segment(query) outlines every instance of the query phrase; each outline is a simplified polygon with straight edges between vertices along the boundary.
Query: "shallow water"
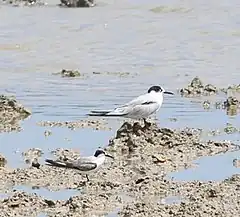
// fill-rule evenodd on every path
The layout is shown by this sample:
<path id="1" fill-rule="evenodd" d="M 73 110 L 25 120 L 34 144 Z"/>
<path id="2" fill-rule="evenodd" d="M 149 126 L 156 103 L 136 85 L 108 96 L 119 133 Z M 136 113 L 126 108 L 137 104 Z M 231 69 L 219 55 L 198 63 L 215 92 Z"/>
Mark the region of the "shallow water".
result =
<path id="1" fill-rule="evenodd" d="M 235 152 L 229 152 L 224 154 L 220 154 L 213 156 L 205 156 L 193 162 L 195 166 L 192 168 L 187 169 L 182 171 L 170 173 L 168 177 L 176 181 L 192 181 L 196 180 L 207 181 L 211 180 L 212 181 L 221 181 L 233 175 L 234 174 L 239 174 L 240 172 L 240 168 L 235 167 L 233 164 L 233 160 L 235 159 L 239 159 L 240 154 L 240 150 Z"/>
<path id="2" fill-rule="evenodd" d="M 21 191 L 24 191 L 31 194 L 35 193 L 40 196 L 46 199 L 51 200 L 66 200 L 73 196 L 80 194 L 82 192 L 76 191 L 78 190 L 68 189 L 57 191 L 51 191 L 45 188 L 32 187 L 30 186 L 18 185 L 20 186 L 14 186 L 13 189 Z"/>
<path id="3" fill-rule="evenodd" d="M 180 196 L 168 196 L 160 201 L 162 202 L 160 203 L 172 205 L 173 204 L 179 204 L 184 201 Z"/>
<path id="4" fill-rule="evenodd" d="M 33 114 L 30 118 L 22 123 L 23 131 L 19 133 L 0 134 L 0 152 L 7 157 L 10 166 L 17 167 L 24 165 L 21 153 L 32 147 L 37 147 L 43 149 L 46 158 L 57 147 L 78 148 L 82 154 L 92 154 L 99 145 L 106 146 L 110 138 L 114 136 L 116 130 L 121 124 L 118 120 L 112 119 L 108 121 L 113 131 L 94 131 L 90 129 L 78 129 L 74 131 L 64 128 L 52 128 L 53 135 L 45 138 L 44 131 L 50 128 L 37 126 L 36 122 L 44 120 L 76 120 L 84 118 L 89 111 L 98 108 L 108 108 L 126 102 L 136 96 L 145 92 L 153 84 L 161 84 L 167 89 L 177 93 L 177 89 L 187 85 L 192 78 L 197 75 L 205 82 L 222 87 L 239 83 L 240 57 L 240 44 L 239 17 L 240 1 L 213 1 L 199 0 L 194 2 L 186 0 L 156 1 L 134 1 L 99 1 L 99 7 L 79 9 L 64 9 L 53 6 L 59 2 L 48 0 L 49 5 L 45 7 L 15 7 L 1 6 L 0 21 L 0 94 L 15 94 L 17 99 L 32 110 Z M 201 99 L 184 99 L 177 94 L 172 97 L 166 97 L 161 110 L 156 116 L 160 126 L 177 128 L 184 127 L 198 127 L 207 130 L 211 129 L 224 128 L 228 122 L 240 128 L 240 115 L 230 117 L 226 115 L 225 111 L 212 109 L 207 111 L 202 108 Z M 239 170 L 230 167 L 234 153 L 224 155 L 213 157 L 205 157 L 199 160 L 201 172 L 192 172 L 186 171 L 179 175 L 179 179 L 221 179 L 229 175 L 229 171 L 239 173 Z M 64 68 L 69 69 L 78 69 L 86 76 L 79 78 L 63 78 L 51 74 Z M 121 77 L 114 75 L 93 75 L 92 71 L 103 72 L 128 72 L 131 74 Z M 229 135 L 225 134 L 215 138 L 234 140 L 239 143 L 240 134 Z M 169 118 L 177 118 L 177 122 L 172 122 Z M 220 162 L 221 170 L 215 169 Z M 211 169 L 209 174 L 209 164 Z"/>

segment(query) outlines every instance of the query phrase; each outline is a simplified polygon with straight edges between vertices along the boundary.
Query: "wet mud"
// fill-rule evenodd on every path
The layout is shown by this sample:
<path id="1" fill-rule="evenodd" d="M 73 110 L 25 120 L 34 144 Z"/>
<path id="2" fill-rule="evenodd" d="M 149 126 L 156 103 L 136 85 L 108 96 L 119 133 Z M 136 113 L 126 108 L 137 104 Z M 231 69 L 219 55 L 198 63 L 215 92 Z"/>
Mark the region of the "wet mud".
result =
<path id="1" fill-rule="evenodd" d="M 18 103 L 14 97 L 9 97 L 4 95 L 0 95 L 0 132 L 20 131 L 21 129 L 20 124 L 19 126 L 19 121 L 24 119 L 31 115 L 31 111 L 24 107 L 22 104 Z"/>
<path id="2" fill-rule="evenodd" d="M 82 119 L 84 120 L 74 121 L 42 121 L 37 123 L 37 125 L 45 127 L 66 127 L 72 130 L 79 128 L 91 128 L 95 130 L 111 130 L 111 129 L 107 124 L 107 122 L 103 119 L 94 120 L 92 119 Z"/>
<path id="3" fill-rule="evenodd" d="M 177 130 L 165 128 L 160 128 L 154 123 L 144 126 L 139 123 L 132 123 L 125 122 L 116 133 L 115 137 L 111 139 L 105 148 L 106 152 L 114 156 L 114 160 L 107 160 L 101 169 L 96 173 L 89 175 L 89 181 L 76 170 L 52 167 L 44 164 L 44 153 L 38 149 L 31 149 L 23 153 L 23 157 L 33 159 L 37 158 L 39 163 L 38 167 L 31 164 L 26 168 L 13 169 L 5 167 L 0 170 L 0 191 L 8 195 L 1 200 L 0 211 L 3 217 L 16 215 L 25 216 L 36 216 L 40 213 L 44 213 L 48 216 L 74 216 L 95 215 L 99 216 L 114 213 L 119 216 L 206 216 L 217 215 L 233 216 L 240 212 L 239 199 L 239 185 L 240 175 L 235 175 L 221 182 L 180 182 L 169 179 L 166 175 L 170 172 L 192 167 L 192 161 L 203 156 L 239 150 L 239 146 L 228 141 L 205 141 L 201 139 L 201 130 L 188 128 Z M 77 189 L 80 193 L 65 200 L 54 200 L 30 193 L 11 189 L 17 185 L 27 185 L 36 188 L 44 187 L 50 191 L 54 191 L 66 189 Z M 51 154 L 60 159 L 70 158 L 75 159 L 81 154 L 78 150 L 59 149 L 51 150 Z M 167 198 L 176 197 L 180 198 L 177 202 L 167 203 Z M 230 209 L 224 208 L 227 201 Z"/>
<path id="4" fill-rule="evenodd" d="M 190 83 L 187 87 L 180 89 L 180 93 L 182 96 L 189 97 L 204 95 L 210 95 L 218 93 L 218 91 L 217 87 L 211 84 L 204 84 L 202 80 L 201 81 L 199 77 L 195 77 Z"/>
<path id="5" fill-rule="evenodd" d="M 63 69 L 59 72 L 55 73 L 52 74 L 55 75 L 60 75 L 62 77 L 79 77 L 84 75 L 82 74 L 77 70 L 69 70 Z"/>
<path id="6" fill-rule="evenodd" d="M 40 0 L 1 0 L 2 5 L 3 4 L 12 6 L 17 7 L 21 7 L 25 6 L 30 7 L 36 7 L 45 6 L 47 5 L 46 1 Z M 70 8 L 90 7 L 92 7 L 97 6 L 93 0 L 59 0 L 59 4 L 56 4 L 56 6 L 59 6 L 63 8 L 65 7 Z"/>
<path id="7" fill-rule="evenodd" d="M 94 0 L 60 0 L 61 2 L 60 6 L 71 7 L 69 8 L 85 7 L 94 7 L 96 5 Z"/>
<path id="8" fill-rule="evenodd" d="M 47 4 L 43 1 L 39 0 L 1 0 L 2 3 L 8 5 L 15 6 L 13 7 L 29 6 L 43 6 Z"/>
<path id="9" fill-rule="evenodd" d="M 240 84 L 236 85 L 232 85 L 226 88 L 217 87 L 212 84 L 204 84 L 202 80 L 198 77 L 195 77 L 190 83 L 187 87 L 181 88 L 179 91 L 182 97 L 197 97 L 215 95 L 224 94 L 226 95 L 225 99 L 221 100 L 217 100 L 213 98 L 210 100 L 203 100 L 202 105 L 204 109 L 212 109 L 210 108 L 221 109 L 226 110 L 227 115 L 233 116 L 237 114 L 239 112 L 240 108 L 240 95 L 239 97 L 240 89 Z"/>

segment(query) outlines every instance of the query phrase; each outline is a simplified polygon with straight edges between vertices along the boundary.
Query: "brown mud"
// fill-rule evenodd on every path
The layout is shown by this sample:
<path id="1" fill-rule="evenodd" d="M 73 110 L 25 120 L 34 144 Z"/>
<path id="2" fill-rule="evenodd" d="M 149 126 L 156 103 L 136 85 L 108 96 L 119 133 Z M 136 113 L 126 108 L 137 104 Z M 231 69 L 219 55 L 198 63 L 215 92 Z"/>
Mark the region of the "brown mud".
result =
<path id="1" fill-rule="evenodd" d="M 99 216 L 114 212 L 120 216 L 207 216 L 211 215 L 228 216 L 236 216 L 240 209 L 239 201 L 240 197 L 239 175 L 235 175 L 221 182 L 203 182 L 199 181 L 189 182 L 180 182 L 171 180 L 165 177 L 169 172 L 181 170 L 192 166 L 192 161 L 203 156 L 239 150 L 239 146 L 227 141 L 202 141 L 201 136 L 201 130 L 188 128 L 180 130 L 173 130 L 166 128 L 160 128 L 153 122 L 147 128 L 138 123 L 131 124 L 126 121 L 117 132 L 115 137 L 109 141 L 109 145 L 105 148 L 106 152 L 114 156 L 114 160 L 107 160 L 102 169 L 98 173 L 89 175 L 89 183 L 84 175 L 79 174 L 77 170 L 58 168 L 39 163 L 38 167 L 31 165 L 26 168 L 13 169 L 5 167 L 0 170 L 0 191 L 9 195 L 1 200 L 0 211 L 3 217 L 16 215 L 23 216 L 36 216 L 40 213 L 45 213 L 49 216 L 74 216 L 95 215 Z M 12 190 L 11 186 L 26 185 L 39 188 L 43 187 L 53 191 L 68 189 L 75 189 L 79 191 L 78 195 L 65 200 L 51 200 L 38 195 L 20 191 Z M 68 158 L 75 159 L 81 154 L 78 150 L 58 149 L 51 152 L 58 159 Z M 38 149 L 31 149 L 23 154 L 23 158 L 36 158 L 42 163 L 44 154 Z M 174 202 L 166 202 L 170 197 L 179 199 Z M 226 202 L 229 208 L 226 209 Z"/>
<path id="2" fill-rule="evenodd" d="M 4 95 L 0 95 L 0 132 L 20 131 L 21 129 L 20 124 L 19 126 L 19 121 L 24 119 L 31 115 L 31 113 L 29 109 L 22 107 L 24 106 L 19 103 L 18 103 L 14 97 L 9 97 Z"/>

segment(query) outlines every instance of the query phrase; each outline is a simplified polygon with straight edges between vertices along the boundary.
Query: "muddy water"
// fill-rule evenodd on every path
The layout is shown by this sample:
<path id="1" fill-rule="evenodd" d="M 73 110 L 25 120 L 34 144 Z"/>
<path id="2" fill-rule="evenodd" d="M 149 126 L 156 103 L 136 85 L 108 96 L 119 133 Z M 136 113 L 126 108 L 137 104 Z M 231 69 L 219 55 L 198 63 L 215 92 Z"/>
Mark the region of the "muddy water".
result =
<path id="1" fill-rule="evenodd" d="M 15 7 L 1 6 L 0 21 L 0 93 L 16 95 L 17 99 L 32 110 L 33 114 L 30 118 L 22 123 L 23 131 L 19 133 L 0 134 L 0 152 L 6 156 L 11 167 L 24 166 L 21 152 L 33 147 L 41 148 L 48 157 L 51 150 L 59 147 L 74 148 L 80 149 L 82 154 L 91 154 L 97 146 L 107 146 L 109 138 L 115 135 L 115 131 L 120 124 L 119 120 L 114 119 L 108 120 L 113 131 L 96 131 L 89 129 L 78 129 L 74 131 L 64 128 L 53 128 L 51 136 L 44 138 L 44 131 L 50 128 L 37 126 L 36 122 L 44 120 L 76 120 L 84 118 L 86 113 L 90 110 L 98 108 L 108 108 L 123 103 L 144 92 L 153 84 L 161 84 L 167 89 L 177 93 L 177 89 L 187 85 L 192 78 L 197 75 L 205 82 L 209 82 L 220 87 L 239 83 L 240 32 L 239 28 L 240 22 L 239 16 L 240 4 L 239 0 L 227 1 L 174 1 L 100 1 L 98 7 L 87 9 L 66 9 L 55 7 L 56 1 L 49 1 L 48 6 L 39 8 Z M 204 110 L 201 105 L 202 99 L 190 99 L 182 98 L 177 94 L 172 97 L 166 97 L 162 109 L 156 116 L 160 125 L 168 127 L 198 127 L 207 130 L 211 129 L 224 128 L 228 122 L 240 128 L 240 116 L 228 117 L 224 111 L 212 109 L 208 111 Z M 71 79 L 51 75 L 63 68 L 72 69 L 79 69 L 85 76 L 78 78 Z M 231 155 L 221 156 L 227 167 L 221 167 L 221 171 L 213 169 L 211 179 L 228 170 L 228 166 L 235 156 Z M 99 74 L 94 76 L 93 71 L 102 72 L 130 72 L 126 76 Z M 239 142 L 240 134 L 228 135 L 223 134 L 220 139 L 233 139 Z M 205 171 L 210 163 L 202 164 L 201 170 Z M 177 122 L 172 122 L 169 118 L 177 118 Z M 210 178 L 205 175 L 203 179 Z"/>

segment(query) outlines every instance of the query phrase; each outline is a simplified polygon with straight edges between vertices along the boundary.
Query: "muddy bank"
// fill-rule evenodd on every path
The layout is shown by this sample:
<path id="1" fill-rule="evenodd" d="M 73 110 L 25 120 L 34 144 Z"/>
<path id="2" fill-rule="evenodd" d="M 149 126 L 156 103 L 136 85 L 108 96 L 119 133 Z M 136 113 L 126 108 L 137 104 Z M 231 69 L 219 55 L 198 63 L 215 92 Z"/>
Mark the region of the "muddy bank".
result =
<path id="1" fill-rule="evenodd" d="M 78 128 L 91 128 L 97 130 L 111 130 L 111 129 L 108 125 L 107 127 L 107 123 L 105 119 L 100 119 L 96 120 L 90 119 L 83 119 L 85 120 L 73 121 L 42 121 L 37 123 L 37 125 L 45 127 L 66 127 L 72 130 L 74 130 Z"/>
<path id="2" fill-rule="evenodd" d="M 79 196 L 73 196 L 66 200 L 52 200 L 28 193 L 20 191 L 13 191 L 10 196 L 2 200 L 1 199 L 0 210 L 3 217 L 16 215 L 27 216 L 36 216 L 40 213 L 45 213 L 49 216 L 71 216 L 98 215 L 106 215 L 109 213 L 114 213 L 118 216 L 189 216 L 211 216 L 215 215 L 220 216 L 237 216 L 240 211 L 239 199 L 240 199 L 239 185 L 240 175 L 235 175 L 221 182 L 203 182 L 197 181 L 184 183 L 177 183 L 166 180 L 150 179 L 146 179 L 139 183 L 136 183 L 137 192 L 126 195 L 120 192 L 117 184 L 113 185 L 105 184 L 101 182 L 93 186 L 89 186 L 85 193 L 79 192 Z M 168 203 L 168 198 L 171 198 Z"/>
<path id="3" fill-rule="evenodd" d="M 60 0 L 58 5 L 56 5 L 56 6 L 72 8 L 87 7 L 93 7 L 96 5 L 94 1 L 95 0 Z M 45 1 L 41 0 L 1 0 L 2 4 L 10 5 L 16 7 L 26 6 L 30 7 L 37 6 L 44 6 L 48 4 Z"/>
<path id="4" fill-rule="evenodd" d="M 2 95 L 0 95 L 0 132 L 8 132 L 13 131 L 15 130 L 20 131 L 21 129 L 19 125 L 19 121 L 24 119 L 28 117 L 31 113 L 29 109 L 22 107 L 24 106 L 19 103 L 18 103 L 14 97 L 10 97 Z"/>
<path id="5" fill-rule="evenodd" d="M 48 166 L 44 164 L 44 156 L 40 149 L 31 149 L 22 154 L 24 158 L 31 156 L 39 160 L 39 167 L 30 164 L 27 168 L 10 169 L 5 167 L 0 172 L 0 191 L 10 195 L 2 199 L 0 211 L 5 216 L 10 213 L 27 216 L 31 213 L 46 213 L 50 216 L 59 216 L 68 213 L 68 216 L 82 216 L 87 213 L 93 215 L 101 215 L 112 212 L 117 213 L 121 216 L 199 216 L 199 212 L 202 216 L 209 216 L 212 212 L 229 216 L 239 212 L 239 198 L 238 189 L 239 176 L 234 176 L 230 179 L 219 183 L 211 182 L 176 182 L 166 178 L 167 173 L 192 166 L 192 161 L 202 156 L 231 151 L 239 150 L 238 146 L 230 142 L 212 141 L 201 141 L 201 129 L 191 129 L 173 130 L 166 128 L 158 128 L 154 122 L 147 128 L 142 126 L 138 123 L 131 124 L 126 121 L 117 132 L 115 137 L 109 141 L 109 145 L 105 148 L 107 152 L 114 156 L 115 160 L 107 160 L 101 170 L 97 173 L 89 175 L 89 183 L 84 175 L 79 174 L 77 170 L 70 170 Z M 79 191 L 78 195 L 65 200 L 52 200 L 25 192 L 11 190 L 11 186 L 31 186 L 35 188 L 45 188 L 54 191 L 68 189 L 75 189 Z M 81 154 L 75 150 L 58 149 L 50 152 L 57 158 L 62 159 L 66 158 L 75 159 Z M 180 202 L 171 204 L 166 203 L 168 197 L 181 197 Z M 231 200 L 231 209 L 224 210 L 224 203 Z M 31 205 L 25 205 L 26 201 Z"/>
<path id="6" fill-rule="evenodd" d="M 228 216 L 226 217 L 234 216 L 238 216 L 240 212 L 240 206 L 239 202 L 240 196 L 240 189 L 239 187 L 240 175 L 233 175 L 233 176 L 221 182 L 199 182 L 199 181 L 184 183 L 171 183 L 170 192 L 176 190 L 169 198 L 174 198 L 166 203 L 167 199 L 160 196 L 156 198 L 147 197 L 147 195 L 139 197 L 137 202 L 132 203 L 125 206 L 123 208 L 120 212 L 120 216 L 172 216 L 179 216 L 184 217 L 189 216 Z"/>

